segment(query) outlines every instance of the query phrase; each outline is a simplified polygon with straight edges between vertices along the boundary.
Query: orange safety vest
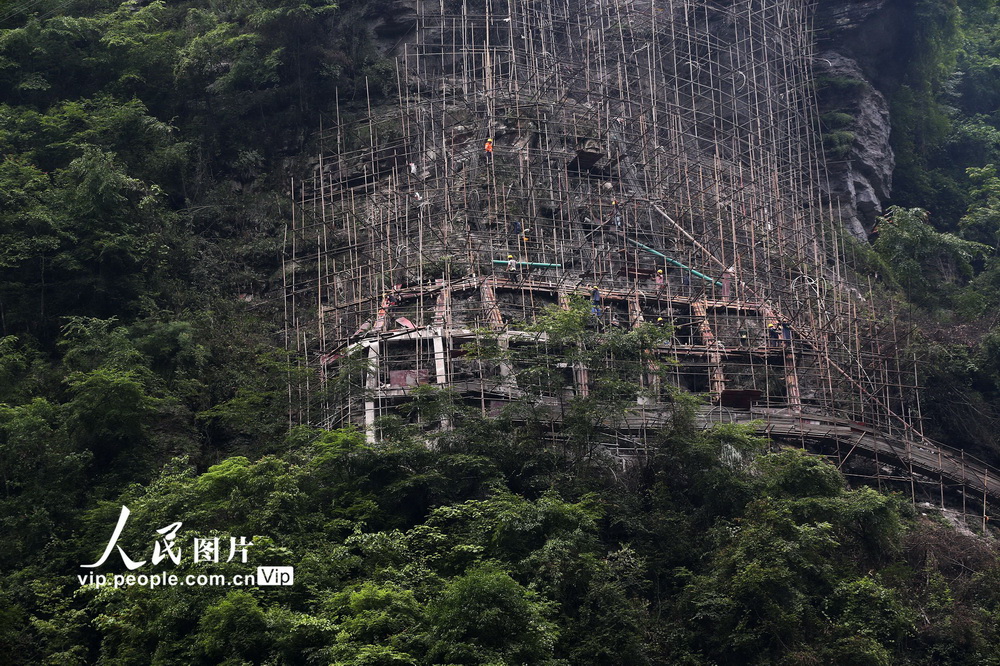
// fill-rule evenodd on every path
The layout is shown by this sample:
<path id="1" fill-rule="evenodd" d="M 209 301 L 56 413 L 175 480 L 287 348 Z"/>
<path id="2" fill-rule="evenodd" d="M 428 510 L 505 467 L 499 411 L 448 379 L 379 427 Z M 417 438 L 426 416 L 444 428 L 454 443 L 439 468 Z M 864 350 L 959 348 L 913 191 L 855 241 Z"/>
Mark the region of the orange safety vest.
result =
<path id="1" fill-rule="evenodd" d="M 487 141 L 484 146 L 484 150 L 488 153 L 494 152 L 493 151 L 493 143 L 489 141 Z"/>

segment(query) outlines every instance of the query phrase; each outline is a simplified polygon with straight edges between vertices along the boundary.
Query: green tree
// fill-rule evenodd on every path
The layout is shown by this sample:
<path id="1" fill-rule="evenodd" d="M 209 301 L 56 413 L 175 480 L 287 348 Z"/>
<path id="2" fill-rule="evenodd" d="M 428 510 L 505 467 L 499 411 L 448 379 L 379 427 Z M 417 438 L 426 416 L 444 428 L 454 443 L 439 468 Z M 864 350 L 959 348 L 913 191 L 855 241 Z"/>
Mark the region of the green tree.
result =
<path id="1" fill-rule="evenodd" d="M 249 592 L 242 590 L 231 590 L 221 600 L 205 609 L 200 618 L 197 642 L 205 657 L 211 663 L 261 663 L 267 637 L 265 613 L 256 600 Z"/>
<path id="2" fill-rule="evenodd" d="M 1000 246 L 1000 182 L 995 165 L 989 164 L 980 168 L 970 167 L 966 172 L 972 184 L 970 191 L 971 201 L 967 212 L 960 222 L 962 232 L 965 237 L 990 246 L 996 251 Z"/>
<path id="3" fill-rule="evenodd" d="M 545 603 L 502 571 L 492 566 L 483 566 L 453 580 L 444 589 L 441 596 L 428 606 L 431 633 L 436 639 L 428 656 L 437 662 L 472 664 L 512 663 L 554 664 L 553 647 L 558 634 L 555 626 L 547 620 L 548 609 Z"/>
<path id="4" fill-rule="evenodd" d="M 7 569 L 30 553 L 38 553 L 53 539 L 64 534 L 79 502 L 83 500 L 87 477 L 84 473 L 92 457 L 91 452 L 73 446 L 65 430 L 65 409 L 42 398 L 36 398 L 26 404 L 14 406 L 0 404 L 0 482 L 3 486 L 0 495 L 0 527 L 8 536 L 0 545 L 0 561 Z"/>
<path id="5" fill-rule="evenodd" d="M 954 292 L 957 285 L 972 277 L 972 261 L 986 254 L 990 248 L 982 243 L 964 240 L 952 234 L 937 232 L 928 222 L 928 213 L 921 209 L 906 209 L 892 206 L 879 221 L 878 229 L 879 235 L 874 244 L 875 249 L 893 269 L 891 277 L 899 287 L 905 290 L 907 297 L 920 304 L 931 306 L 941 303 L 943 297 Z"/>

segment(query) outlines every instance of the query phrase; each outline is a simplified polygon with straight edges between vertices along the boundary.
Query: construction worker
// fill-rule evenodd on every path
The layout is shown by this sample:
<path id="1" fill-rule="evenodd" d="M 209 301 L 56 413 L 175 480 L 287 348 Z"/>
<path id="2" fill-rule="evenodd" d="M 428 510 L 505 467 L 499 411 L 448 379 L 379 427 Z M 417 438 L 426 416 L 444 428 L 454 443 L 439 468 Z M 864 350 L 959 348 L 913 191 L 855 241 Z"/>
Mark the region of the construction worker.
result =
<path id="1" fill-rule="evenodd" d="M 521 233 L 523 226 L 522 221 L 519 219 L 513 222 L 512 226 L 513 232 L 514 230 L 515 235 L 519 235 Z"/>
<path id="2" fill-rule="evenodd" d="M 748 331 L 744 328 L 740 328 L 738 332 L 739 344 L 741 348 L 749 348 L 749 336 Z"/>
<path id="3" fill-rule="evenodd" d="M 656 292 L 658 297 L 661 294 L 665 286 L 665 277 L 663 269 L 658 269 L 655 278 Z"/>
<path id="4" fill-rule="evenodd" d="M 723 274 L 721 281 L 722 285 L 722 299 L 729 299 L 731 295 L 733 280 L 735 276 L 735 266 L 729 266 Z"/>
<path id="5" fill-rule="evenodd" d="M 599 289 L 596 285 L 591 285 L 591 298 L 592 304 L 596 306 L 600 306 L 602 302 L 602 297 L 601 293 Z"/>
<path id="6" fill-rule="evenodd" d="M 623 227 L 623 220 L 621 212 L 617 200 L 612 201 L 613 213 L 612 218 L 616 229 L 621 230 Z"/>
<path id="7" fill-rule="evenodd" d="M 417 167 L 415 163 L 413 162 L 409 162 L 408 164 L 409 172 L 411 176 L 416 176 L 417 174 Z"/>
<path id="8" fill-rule="evenodd" d="M 622 328 L 620 320 L 616 312 L 612 312 L 610 322 L 611 326 L 618 328 Z"/>
<path id="9" fill-rule="evenodd" d="M 782 342 L 782 346 L 789 347 L 792 339 L 792 330 L 790 324 L 784 321 L 780 325 L 780 330 Z"/>
<path id="10" fill-rule="evenodd" d="M 488 138 L 484 145 L 484 153 L 487 158 L 492 158 L 493 152 L 493 138 Z"/>
<path id="11" fill-rule="evenodd" d="M 767 326 L 768 344 L 769 347 L 776 347 L 780 346 L 781 333 L 776 323 L 772 323 Z"/>
<path id="12" fill-rule="evenodd" d="M 513 255 L 508 254 L 507 259 L 507 265 L 508 277 L 512 280 L 516 281 L 518 277 L 518 262 L 514 259 Z"/>
<path id="13" fill-rule="evenodd" d="M 394 307 L 398 305 L 400 301 L 399 296 L 394 292 L 385 292 L 379 308 L 387 313 L 391 311 Z"/>

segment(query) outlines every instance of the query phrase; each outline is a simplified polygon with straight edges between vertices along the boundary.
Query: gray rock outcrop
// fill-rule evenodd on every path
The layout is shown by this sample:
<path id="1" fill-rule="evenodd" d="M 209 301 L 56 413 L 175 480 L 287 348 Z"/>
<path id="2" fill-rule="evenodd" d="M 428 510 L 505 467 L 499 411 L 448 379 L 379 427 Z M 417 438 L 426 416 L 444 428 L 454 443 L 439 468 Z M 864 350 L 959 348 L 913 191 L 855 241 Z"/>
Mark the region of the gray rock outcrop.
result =
<path id="1" fill-rule="evenodd" d="M 874 226 L 891 192 L 892 175 L 895 162 L 893 152 L 889 142 L 891 129 L 888 104 L 884 96 L 871 85 L 855 60 L 834 51 L 825 51 L 818 56 L 815 70 L 818 77 L 834 90 L 823 106 L 830 110 L 825 117 L 825 130 L 830 130 L 831 119 L 845 118 L 834 136 L 844 143 L 836 150 L 828 150 L 828 176 L 827 192 L 833 203 L 839 206 L 845 226 L 856 237 L 864 239 Z"/>
<path id="2" fill-rule="evenodd" d="M 818 5 L 816 23 L 820 51 L 815 63 L 829 174 L 828 194 L 841 211 L 847 230 L 862 240 L 870 233 L 890 196 L 895 159 L 890 143 L 891 127 L 886 93 L 900 80 L 905 63 L 897 61 L 898 41 L 903 38 L 898 27 L 911 19 L 912 4 L 904 0 L 838 0 Z"/>

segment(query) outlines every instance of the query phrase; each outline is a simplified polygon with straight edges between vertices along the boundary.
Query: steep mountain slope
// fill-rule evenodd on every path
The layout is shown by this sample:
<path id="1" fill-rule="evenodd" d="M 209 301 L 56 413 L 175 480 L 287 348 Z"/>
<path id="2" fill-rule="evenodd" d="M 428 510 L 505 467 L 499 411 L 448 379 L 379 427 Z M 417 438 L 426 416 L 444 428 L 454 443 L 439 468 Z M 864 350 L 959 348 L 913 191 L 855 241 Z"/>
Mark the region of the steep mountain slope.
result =
<path id="1" fill-rule="evenodd" d="M 943 525 L 938 513 L 864 488 L 851 490 L 831 465 L 795 452 L 777 453 L 739 427 L 697 432 L 690 395 L 676 392 L 669 426 L 649 438 L 649 458 L 625 471 L 594 447 L 601 422 L 641 389 L 612 373 L 648 363 L 649 330 L 599 331 L 587 326 L 587 306 L 547 313 L 538 332 L 562 341 L 535 370 L 561 382 L 565 365 L 592 353 L 611 353 L 603 391 L 573 405 L 565 438 L 552 447 L 539 445 L 552 429 L 530 406 L 489 418 L 447 392 L 427 390 L 413 406 L 413 417 L 382 420 L 383 442 L 372 446 L 355 432 L 288 427 L 323 409 L 349 371 L 318 390 L 289 392 L 288 387 L 316 383 L 282 341 L 280 304 L 261 298 L 282 283 L 282 229 L 292 215 L 286 183 L 312 175 L 307 159 L 322 149 L 315 128 L 343 122 L 398 107 L 396 68 L 382 55 L 406 34 L 418 4 L 347 2 L 136 2 L 39 0 L 0 8 L 0 527 L 0 647 L 10 663 L 113 664 L 592 664 L 759 663 L 970 664 L 997 661 L 999 594 L 996 548 L 990 541 Z M 848 177 L 873 210 L 888 190 L 877 89 L 894 106 L 892 67 L 843 49 L 835 78 L 861 73 L 872 85 L 845 84 L 845 114 L 861 109 L 872 116 L 837 128 L 862 138 Z M 131 572 L 114 549 L 99 572 L 244 575 L 269 564 L 296 567 L 290 587 L 160 586 L 92 587 L 78 582 L 107 547 L 123 505 L 132 509 L 118 545 L 143 567 Z M 949 224 L 930 232 L 914 216 L 877 256 L 857 246 L 858 257 L 905 289 L 899 262 L 879 266 L 878 256 L 929 256 L 921 270 L 932 284 L 964 204 Z M 980 19 L 963 33 L 981 45 L 963 53 L 962 111 L 987 114 L 992 107 L 989 48 L 994 2 L 969 3 Z M 976 389 L 986 405 L 996 389 L 995 341 L 963 353 L 950 335 L 937 342 L 943 370 L 934 379 Z M 988 315 L 996 301 L 992 264 L 979 259 L 969 287 L 959 271 L 937 291 L 910 294 L 931 309 Z M 893 45 L 897 29 L 946 25 L 911 8 L 952 10 L 948 2 L 849 3 Z M 945 201 L 949 186 L 919 140 L 893 149 L 908 160 L 907 207 Z M 991 178 L 986 170 L 965 194 L 977 214 L 965 227 L 985 243 L 995 231 Z M 231 538 L 253 540 L 247 562 L 194 562 L 193 539 L 220 540 L 225 561 Z M 893 127 L 927 139 L 942 109 L 911 103 L 901 108 L 927 123 Z M 958 137 L 992 159 L 991 118 Z M 180 564 L 165 556 L 154 568 L 154 547 L 176 522 Z M 423 425 L 445 415 L 453 426 L 429 447 Z M 952 41 L 940 41 L 935 64 L 956 57 Z M 948 390 L 930 404 L 946 412 Z"/>

